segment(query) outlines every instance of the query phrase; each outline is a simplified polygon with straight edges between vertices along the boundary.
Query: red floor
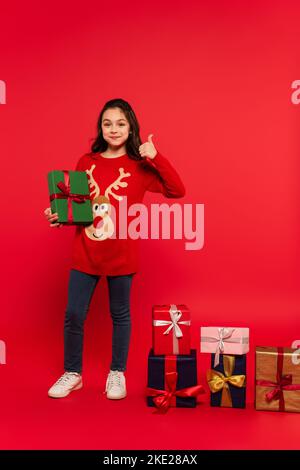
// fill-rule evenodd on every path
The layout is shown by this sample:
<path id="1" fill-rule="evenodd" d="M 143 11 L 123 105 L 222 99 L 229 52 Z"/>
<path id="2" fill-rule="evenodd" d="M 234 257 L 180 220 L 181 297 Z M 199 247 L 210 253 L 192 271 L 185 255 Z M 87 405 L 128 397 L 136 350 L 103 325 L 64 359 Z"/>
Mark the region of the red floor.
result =
<path id="1" fill-rule="evenodd" d="M 6 365 L 0 367 L 1 386 L 0 390 L 1 416 L 0 449 L 198 449 L 300 449 L 299 432 L 300 414 L 255 411 L 252 403 L 248 403 L 246 410 L 210 408 L 208 404 L 208 393 L 205 398 L 201 397 L 202 403 L 195 409 L 170 409 L 166 415 L 158 415 L 145 405 L 144 396 L 145 375 L 136 376 L 133 368 L 127 373 L 128 397 L 120 401 L 108 401 L 101 392 L 105 383 L 105 373 L 95 371 L 84 374 L 84 388 L 73 393 L 65 399 L 54 400 L 47 397 L 47 389 L 57 377 L 51 372 L 42 371 L 38 357 L 35 363 L 24 365 L 22 372 L 12 371 Z"/>

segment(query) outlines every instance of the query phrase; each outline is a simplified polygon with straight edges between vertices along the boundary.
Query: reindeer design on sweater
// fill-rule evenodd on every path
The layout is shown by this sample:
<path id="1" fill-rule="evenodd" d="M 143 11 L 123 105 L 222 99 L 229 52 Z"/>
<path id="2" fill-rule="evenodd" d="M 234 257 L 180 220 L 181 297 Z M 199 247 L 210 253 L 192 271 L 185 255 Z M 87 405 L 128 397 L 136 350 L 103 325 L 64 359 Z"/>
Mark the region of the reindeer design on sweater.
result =
<path id="1" fill-rule="evenodd" d="M 102 241 L 110 238 L 113 234 L 115 229 L 113 221 L 110 216 L 111 212 L 111 205 L 109 197 L 114 197 L 117 201 L 121 201 L 123 198 L 122 196 L 114 193 L 113 190 L 117 191 L 121 187 L 123 188 L 128 186 L 127 182 L 122 180 L 132 175 L 128 172 L 126 173 L 123 168 L 119 168 L 119 177 L 107 187 L 103 195 L 99 194 L 101 193 L 99 186 L 93 176 L 93 171 L 96 166 L 94 163 L 86 172 L 88 177 L 93 215 L 93 223 L 89 226 L 85 228 L 85 233 L 91 240 L 98 241 Z"/>

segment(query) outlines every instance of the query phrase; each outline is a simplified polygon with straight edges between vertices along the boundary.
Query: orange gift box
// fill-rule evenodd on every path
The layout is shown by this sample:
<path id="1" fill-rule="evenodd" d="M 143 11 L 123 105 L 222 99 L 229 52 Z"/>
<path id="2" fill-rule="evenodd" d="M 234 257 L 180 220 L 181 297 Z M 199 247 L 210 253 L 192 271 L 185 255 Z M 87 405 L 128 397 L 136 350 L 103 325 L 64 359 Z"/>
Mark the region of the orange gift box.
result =
<path id="1" fill-rule="evenodd" d="M 300 365 L 294 361 L 295 350 L 290 348 L 276 347 L 256 347 L 256 393 L 255 406 L 256 410 L 282 411 L 293 412 L 300 412 Z"/>

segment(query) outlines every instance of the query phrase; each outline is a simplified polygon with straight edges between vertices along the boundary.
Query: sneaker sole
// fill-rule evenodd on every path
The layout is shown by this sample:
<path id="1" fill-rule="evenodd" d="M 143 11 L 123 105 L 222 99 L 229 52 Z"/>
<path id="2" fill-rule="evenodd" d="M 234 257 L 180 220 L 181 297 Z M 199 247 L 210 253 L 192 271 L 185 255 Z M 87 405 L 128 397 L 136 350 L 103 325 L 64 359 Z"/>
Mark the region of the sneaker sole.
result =
<path id="1" fill-rule="evenodd" d="M 82 382 L 80 383 L 76 386 L 70 390 L 66 393 L 62 395 L 53 395 L 48 392 L 48 396 L 52 398 L 63 398 L 67 396 L 73 391 L 81 389 L 83 387 L 83 383 Z"/>
<path id="2" fill-rule="evenodd" d="M 108 399 L 114 400 L 118 400 L 126 398 L 127 394 L 126 392 L 124 395 L 116 397 L 115 396 L 111 396 L 107 394 L 106 395 Z"/>

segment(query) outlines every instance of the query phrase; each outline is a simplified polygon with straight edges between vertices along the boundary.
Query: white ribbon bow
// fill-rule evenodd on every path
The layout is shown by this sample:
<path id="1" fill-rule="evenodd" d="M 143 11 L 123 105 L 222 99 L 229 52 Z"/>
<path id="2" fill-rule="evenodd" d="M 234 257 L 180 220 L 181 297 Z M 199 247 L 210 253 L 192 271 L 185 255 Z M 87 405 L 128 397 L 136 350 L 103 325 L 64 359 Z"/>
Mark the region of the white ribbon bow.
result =
<path id="1" fill-rule="evenodd" d="M 224 328 L 218 328 L 218 337 L 205 337 L 201 338 L 201 341 L 212 342 L 217 342 L 217 343 L 214 362 L 214 367 L 215 367 L 219 364 L 220 354 L 224 352 L 225 348 L 225 342 L 235 343 L 239 343 L 242 342 L 242 338 L 231 338 L 232 335 L 235 329 L 236 328 L 226 328 L 222 327 Z"/>
<path id="2" fill-rule="evenodd" d="M 178 339 L 183 336 L 183 334 L 179 324 L 186 325 L 190 325 L 190 320 L 186 321 L 180 319 L 182 316 L 182 311 L 178 310 L 176 304 L 171 304 L 169 312 L 170 316 L 170 320 L 154 320 L 153 323 L 154 326 L 164 326 L 169 325 L 167 329 L 162 333 L 167 336 L 173 328 L 173 354 L 179 354 Z"/>

